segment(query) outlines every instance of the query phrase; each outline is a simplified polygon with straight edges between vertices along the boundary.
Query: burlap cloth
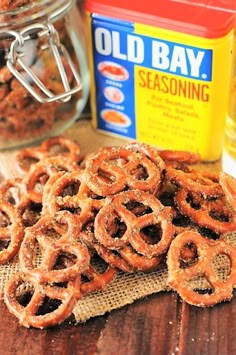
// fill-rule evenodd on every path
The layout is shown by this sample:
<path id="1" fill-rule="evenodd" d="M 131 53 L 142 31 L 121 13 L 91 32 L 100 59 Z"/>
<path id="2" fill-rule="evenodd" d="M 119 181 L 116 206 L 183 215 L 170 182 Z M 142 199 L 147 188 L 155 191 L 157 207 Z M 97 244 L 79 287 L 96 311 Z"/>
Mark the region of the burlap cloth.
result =
<path id="1" fill-rule="evenodd" d="M 167 277 L 167 271 L 164 267 L 163 269 L 155 272 L 144 274 L 145 273 L 125 274 L 120 271 L 117 276 L 111 283 L 105 291 L 98 291 L 84 297 L 78 301 L 74 311 L 75 319 L 79 322 L 84 321 L 92 317 L 104 314 L 113 310 L 132 303 L 136 300 L 157 292 L 170 290 L 166 283 Z M 84 154 L 95 151 L 101 146 L 122 145 L 125 141 L 121 139 L 114 137 L 98 133 L 92 128 L 89 120 L 79 120 L 73 127 L 66 131 L 64 135 L 77 141 L 81 147 L 81 153 Z M 17 176 L 17 172 L 15 168 L 15 155 L 17 151 L 6 151 L 0 153 L 1 174 L 6 178 Z M 12 262 L 0 267 L 0 293 L 3 294 L 5 282 L 15 273 L 20 270 L 17 258 Z M 216 267 L 219 271 L 224 279 L 228 273 L 230 266 L 229 260 L 227 260 L 221 255 L 216 262 Z M 220 169 L 220 162 L 199 165 L 199 169 L 218 172 Z M 197 287 L 205 287 L 207 281 L 200 279 L 196 281 Z M 232 243 L 236 243 L 236 238 L 232 237 Z"/>

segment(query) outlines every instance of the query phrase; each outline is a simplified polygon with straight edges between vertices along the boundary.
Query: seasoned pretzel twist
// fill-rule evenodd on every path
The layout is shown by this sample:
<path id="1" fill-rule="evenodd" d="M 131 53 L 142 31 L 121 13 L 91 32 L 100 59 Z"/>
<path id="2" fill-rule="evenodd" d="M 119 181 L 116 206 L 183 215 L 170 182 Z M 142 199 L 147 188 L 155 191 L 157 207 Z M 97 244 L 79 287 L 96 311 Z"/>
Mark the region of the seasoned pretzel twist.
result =
<path id="1" fill-rule="evenodd" d="M 219 183 L 219 178 L 217 174 L 206 172 L 198 171 L 191 168 L 186 164 L 176 163 L 170 163 L 166 165 L 166 178 L 173 183 L 189 191 L 201 194 L 205 197 L 217 197 L 225 195 Z"/>
<path id="2" fill-rule="evenodd" d="M 21 324 L 27 327 L 32 326 L 38 328 L 43 328 L 61 323 L 71 314 L 78 298 L 82 297 L 81 290 L 81 274 L 88 271 L 90 264 L 90 254 L 87 247 L 78 241 L 81 225 L 79 219 L 69 212 L 63 211 L 57 213 L 54 217 L 50 216 L 44 216 L 34 225 L 26 230 L 25 237 L 20 249 L 19 256 L 20 264 L 22 272 L 15 275 L 9 280 L 5 288 L 4 299 L 7 306 L 11 313 L 18 317 Z M 20 302 L 19 294 L 23 293 L 18 289 L 23 287 L 32 296 L 26 305 Z M 47 300 L 56 301 L 56 307 L 51 311 L 42 313 L 42 308 Z"/>
<path id="3" fill-rule="evenodd" d="M 43 153 L 47 156 L 61 155 L 66 156 L 75 161 L 78 161 L 80 158 L 80 154 L 81 150 L 79 144 L 76 142 L 68 138 L 61 136 L 55 136 L 43 141 L 40 148 Z"/>
<path id="4" fill-rule="evenodd" d="M 143 154 L 153 162 L 159 169 L 161 173 L 163 171 L 165 167 L 165 163 L 161 157 L 160 155 L 160 151 L 158 151 L 154 148 L 147 144 L 138 142 L 134 141 L 136 142 L 132 142 L 125 145 L 125 148 L 134 152 L 141 153 Z"/>
<path id="5" fill-rule="evenodd" d="M 212 229 L 218 233 L 227 233 L 236 230 L 236 216 L 234 212 L 230 208 L 226 206 L 225 199 L 220 198 L 216 199 L 210 199 L 208 200 L 199 195 L 190 192 L 182 188 L 177 191 L 175 198 L 177 204 L 179 209 L 182 214 L 189 217 L 196 223 L 200 226 Z"/>
<path id="6" fill-rule="evenodd" d="M 21 216 L 18 211 L 14 206 L 9 203 L 5 201 L 1 201 L 0 206 L 0 244 L 1 248 L 0 253 L 0 264 L 4 264 L 15 256 L 19 250 L 24 234 L 24 229 L 22 220 Z"/>
<path id="7" fill-rule="evenodd" d="M 79 170 L 79 168 L 75 161 L 64 156 L 51 156 L 53 157 L 48 157 L 41 160 L 39 162 L 32 166 L 28 174 L 27 173 L 23 180 L 26 187 L 26 191 L 30 199 L 36 203 L 42 203 L 42 198 L 44 186 L 49 177 L 55 173 L 59 171 L 74 171 Z"/>
<path id="8" fill-rule="evenodd" d="M 40 148 L 36 147 L 29 147 L 31 148 L 27 148 L 19 150 L 16 155 L 16 162 L 18 171 L 22 174 L 28 173 L 31 167 L 31 166 L 35 164 L 47 156 L 45 154 Z"/>
<path id="9" fill-rule="evenodd" d="M 94 226 L 94 233 L 95 237 L 101 244 L 110 249 L 119 249 L 130 244 L 140 254 L 148 257 L 152 257 L 160 255 L 167 251 L 172 239 L 174 230 L 171 221 L 172 216 L 170 207 L 165 207 L 151 194 L 138 190 L 131 190 L 122 192 L 111 198 L 98 213 L 95 219 Z M 145 229 L 153 229 L 152 237 L 146 235 Z M 157 243 L 154 239 L 160 237 Z"/>
<path id="10" fill-rule="evenodd" d="M 163 160 L 167 162 L 177 162 L 189 164 L 195 164 L 200 162 L 201 160 L 200 154 L 186 151 L 166 150 L 160 150 L 158 153 Z"/>
<path id="11" fill-rule="evenodd" d="M 38 283 L 36 279 L 28 278 L 22 273 L 18 273 L 9 280 L 6 285 L 4 295 L 4 300 L 6 305 L 10 312 L 18 318 L 21 325 L 28 327 L 41 328 L 39 329 L 50 327 L 61 323 L 70 316 L 79 297 L 80 283 L 80 276 L 74 279 L 69 281 L 61 287 L 57 285 Z M 19 287 L 27 288 L 31 287 L 31 300 L 25 305 L 20 302 L 18 291 Z M 47 304 L 49 300 L 56 301 L 59 303 L 56 308 L 45 313 L 41 314 L 40 310 L 46 300 Z"/>
<path id="12" fill-rule="evenodd" d="M 29 279 L 37 279 L 39 283 L 52 282 L 64 282 L 74 278 L 80 274 L 88 268 L 90 263 L 90 255 L 86 246 L 79 242 L 78 242 L 81 224 L 77 217 L 68 212 L 64 211 L 56 214 L 54 217 L 50 216 L 44 216 L 34 225 L 28 228 L 21 246 L 19 254 L 20 268 Z M 61 270 L 56 268 L 59 259 L 66 256 L 74 261 L 70 264 Z M 41 249 L 41 262 L 39 266 L 37 264 L 37 259 L 38 249 Z"/>
<path id="13" fill-rule="evenodd" d="M 94 266 L 90 265 L 88 269 L 85 270 L 82 274 L 82 282 L 80 288 L 83 295 L 86 294 L 99 290 L 104 290 L 106 289 L 108 284 L 112 281 L 117 274 L 117 270 L 113 267 L 108 264 L 104 271 L 100 271 Z M 89 280 L 85 282 L 84 283 L 83 278 L 83 277 L 87 277 L 85 278 Z"/>
<path id="14" fill-rule="evenodd" d="M 202 237 L 199 233 L 192 231 L 187 231 L 179 234 L 173 241 L 169 249 L 167 258 L 168 274 L 168 282 L 179 294 L 183 300 L 190 304 L 202 307 L 207 306 L 211 306 L 222 301 L 230 300 L 232 297 L 233 288 L 236 282 L 236 249 L 235 249 L 223 240 L 212 241 Z M 221 279 L 214 267 L 213 262 L 218 255 L 224 255 L 228 257 L 230 261 L 230 270 L 226 280 Z M 190 265 L 181 266 L 181 252 L 184 246 L 194 244 L 196 248 L 196 257 L 195 262 L 191 261 Z M 205 278 L 211 289 L 211 293 L 204 293 L 198 292 L 190 285 L 190 281 L 200 277 Z"/>
<path id="15" fill-rule="evenodd" d="M 16 155 L 16 159 L 17 167 L 20 173 L 27 173 L 34 164 L 45 158 L 53 156 L 65 156 L 77 163 L 81 159 L 80 154 L 80 146 L 74 141 L 68 138 L 61 136 L 56 136 L 48 139 L 42 142 L 40 146 L 25 148 L 18 151 Z"/>
<path id="16" fill-rule="evenodd" d="M 161 169 L 144 154 L 140 152 L 136 152 L 120 147 L 116 147 L 114 148 L 106 148 L 102 149 L 95 154 L 90 156 L 86 161 L 85 176 L 86 183 L 90 189 L 98 195 L 103 196 L 112 195 L 122 191 L 127 187 L 131 189 L 138 189 L 144 191 L 155 192 L 160 183 L 161 179 Z"/>
<path id="17" fill-rule="evenodd" d="M 83 225 L 90 219 L 94 217 L 95 212 L 99 210 L 104 204 L 104 199 L 92 192 L 88 187 L 85 181 L 84 175 L 83 171 L 78 170 L 73 172 L 64 173 L 60 172 L 50 177 L 45 186 L 43 197 L 43 212 L 53 214 L 58 211 L 63 210 L 68 210 L 80 216 L 80 219 Z"/>
<path id="18" fill-rule="evenodd" d="M 225 194 L 228 201 L 231 206 L 236 213 L 236 179 L 226 173 L 222 172 L 220 175 L 219 181 Z"/>

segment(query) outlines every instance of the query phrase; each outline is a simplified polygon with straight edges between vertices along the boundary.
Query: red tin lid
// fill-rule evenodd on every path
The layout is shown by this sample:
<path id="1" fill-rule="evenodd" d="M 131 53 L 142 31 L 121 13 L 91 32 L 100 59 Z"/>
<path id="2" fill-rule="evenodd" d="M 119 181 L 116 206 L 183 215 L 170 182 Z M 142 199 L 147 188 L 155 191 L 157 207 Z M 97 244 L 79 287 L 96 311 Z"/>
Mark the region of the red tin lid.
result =
<path id="1" fill-rule="evenodd" d="M 222 37 L 228 33 L 231 29 L 235 27 L 236 19 L 236 0 L 150 0 L 146 2 L 142 0 L 86 0 L 86 10 L 92 13 L 112 18 L 139 23 L 181 32 L 201 37 L 214 38 Z"/>

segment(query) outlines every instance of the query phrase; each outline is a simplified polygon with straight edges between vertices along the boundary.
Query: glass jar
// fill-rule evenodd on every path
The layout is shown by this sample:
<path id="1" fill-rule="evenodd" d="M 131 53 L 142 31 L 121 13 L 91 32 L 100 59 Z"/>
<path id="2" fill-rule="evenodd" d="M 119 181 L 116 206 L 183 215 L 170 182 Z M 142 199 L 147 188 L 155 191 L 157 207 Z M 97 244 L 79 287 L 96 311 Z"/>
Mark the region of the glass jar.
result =
<path id="1" fill-rule="evenodd" d="M 85 31 L 82 18 L 75 0 L 40 0 L 36 1 L 26 0 L 19 0 L 12 3 L 17 3 L 18 7 L 9 9 L 0 4 L 0 149 L 21 147 L 46 138 L 60 134 L 78 119 L 87 102 L 89 94 L 89 73 L 87 64 Z"/>

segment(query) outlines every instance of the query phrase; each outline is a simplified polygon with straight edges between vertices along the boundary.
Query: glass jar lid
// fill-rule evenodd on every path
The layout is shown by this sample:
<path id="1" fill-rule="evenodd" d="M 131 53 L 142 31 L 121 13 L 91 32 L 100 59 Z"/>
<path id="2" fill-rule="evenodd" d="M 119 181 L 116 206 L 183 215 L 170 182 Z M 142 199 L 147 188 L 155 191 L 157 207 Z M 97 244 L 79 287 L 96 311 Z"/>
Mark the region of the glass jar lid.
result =
<path id="1" fill-rule="evenodd" d="M 60 0 L 56 1 L 46 0 L 42 0 L 23 6 L 11 11 L 0 12 L 0 40 L 8 39 L 9 49 L 6 53 L 6 63 L 9 70 L 37 101 L 41 103 L 58 102 L 65 102 L 69 101 L 74 93 L 81 91 L 82 87 L 80 76 L 66 48 L 60 41 L 58 32 L 52 24 L 72 8 L 76 1 Z M 28 44 L 34 38 L 44 39 L 42 47 L 48 47 L 51 51 L 53 59 L 56 63 L 60 74 L 61 81 L 64 87 L 64 92 L 56 95 L 48 89 L 31 69 L 24 60 L 28 52 Z M 71 89 L 67 76 L 65 68 L 65 62 L 73 74 L 75 81 L 75 85 Z M 10 16 L 13 21 L 1 23 L 1 16 Z"/>

